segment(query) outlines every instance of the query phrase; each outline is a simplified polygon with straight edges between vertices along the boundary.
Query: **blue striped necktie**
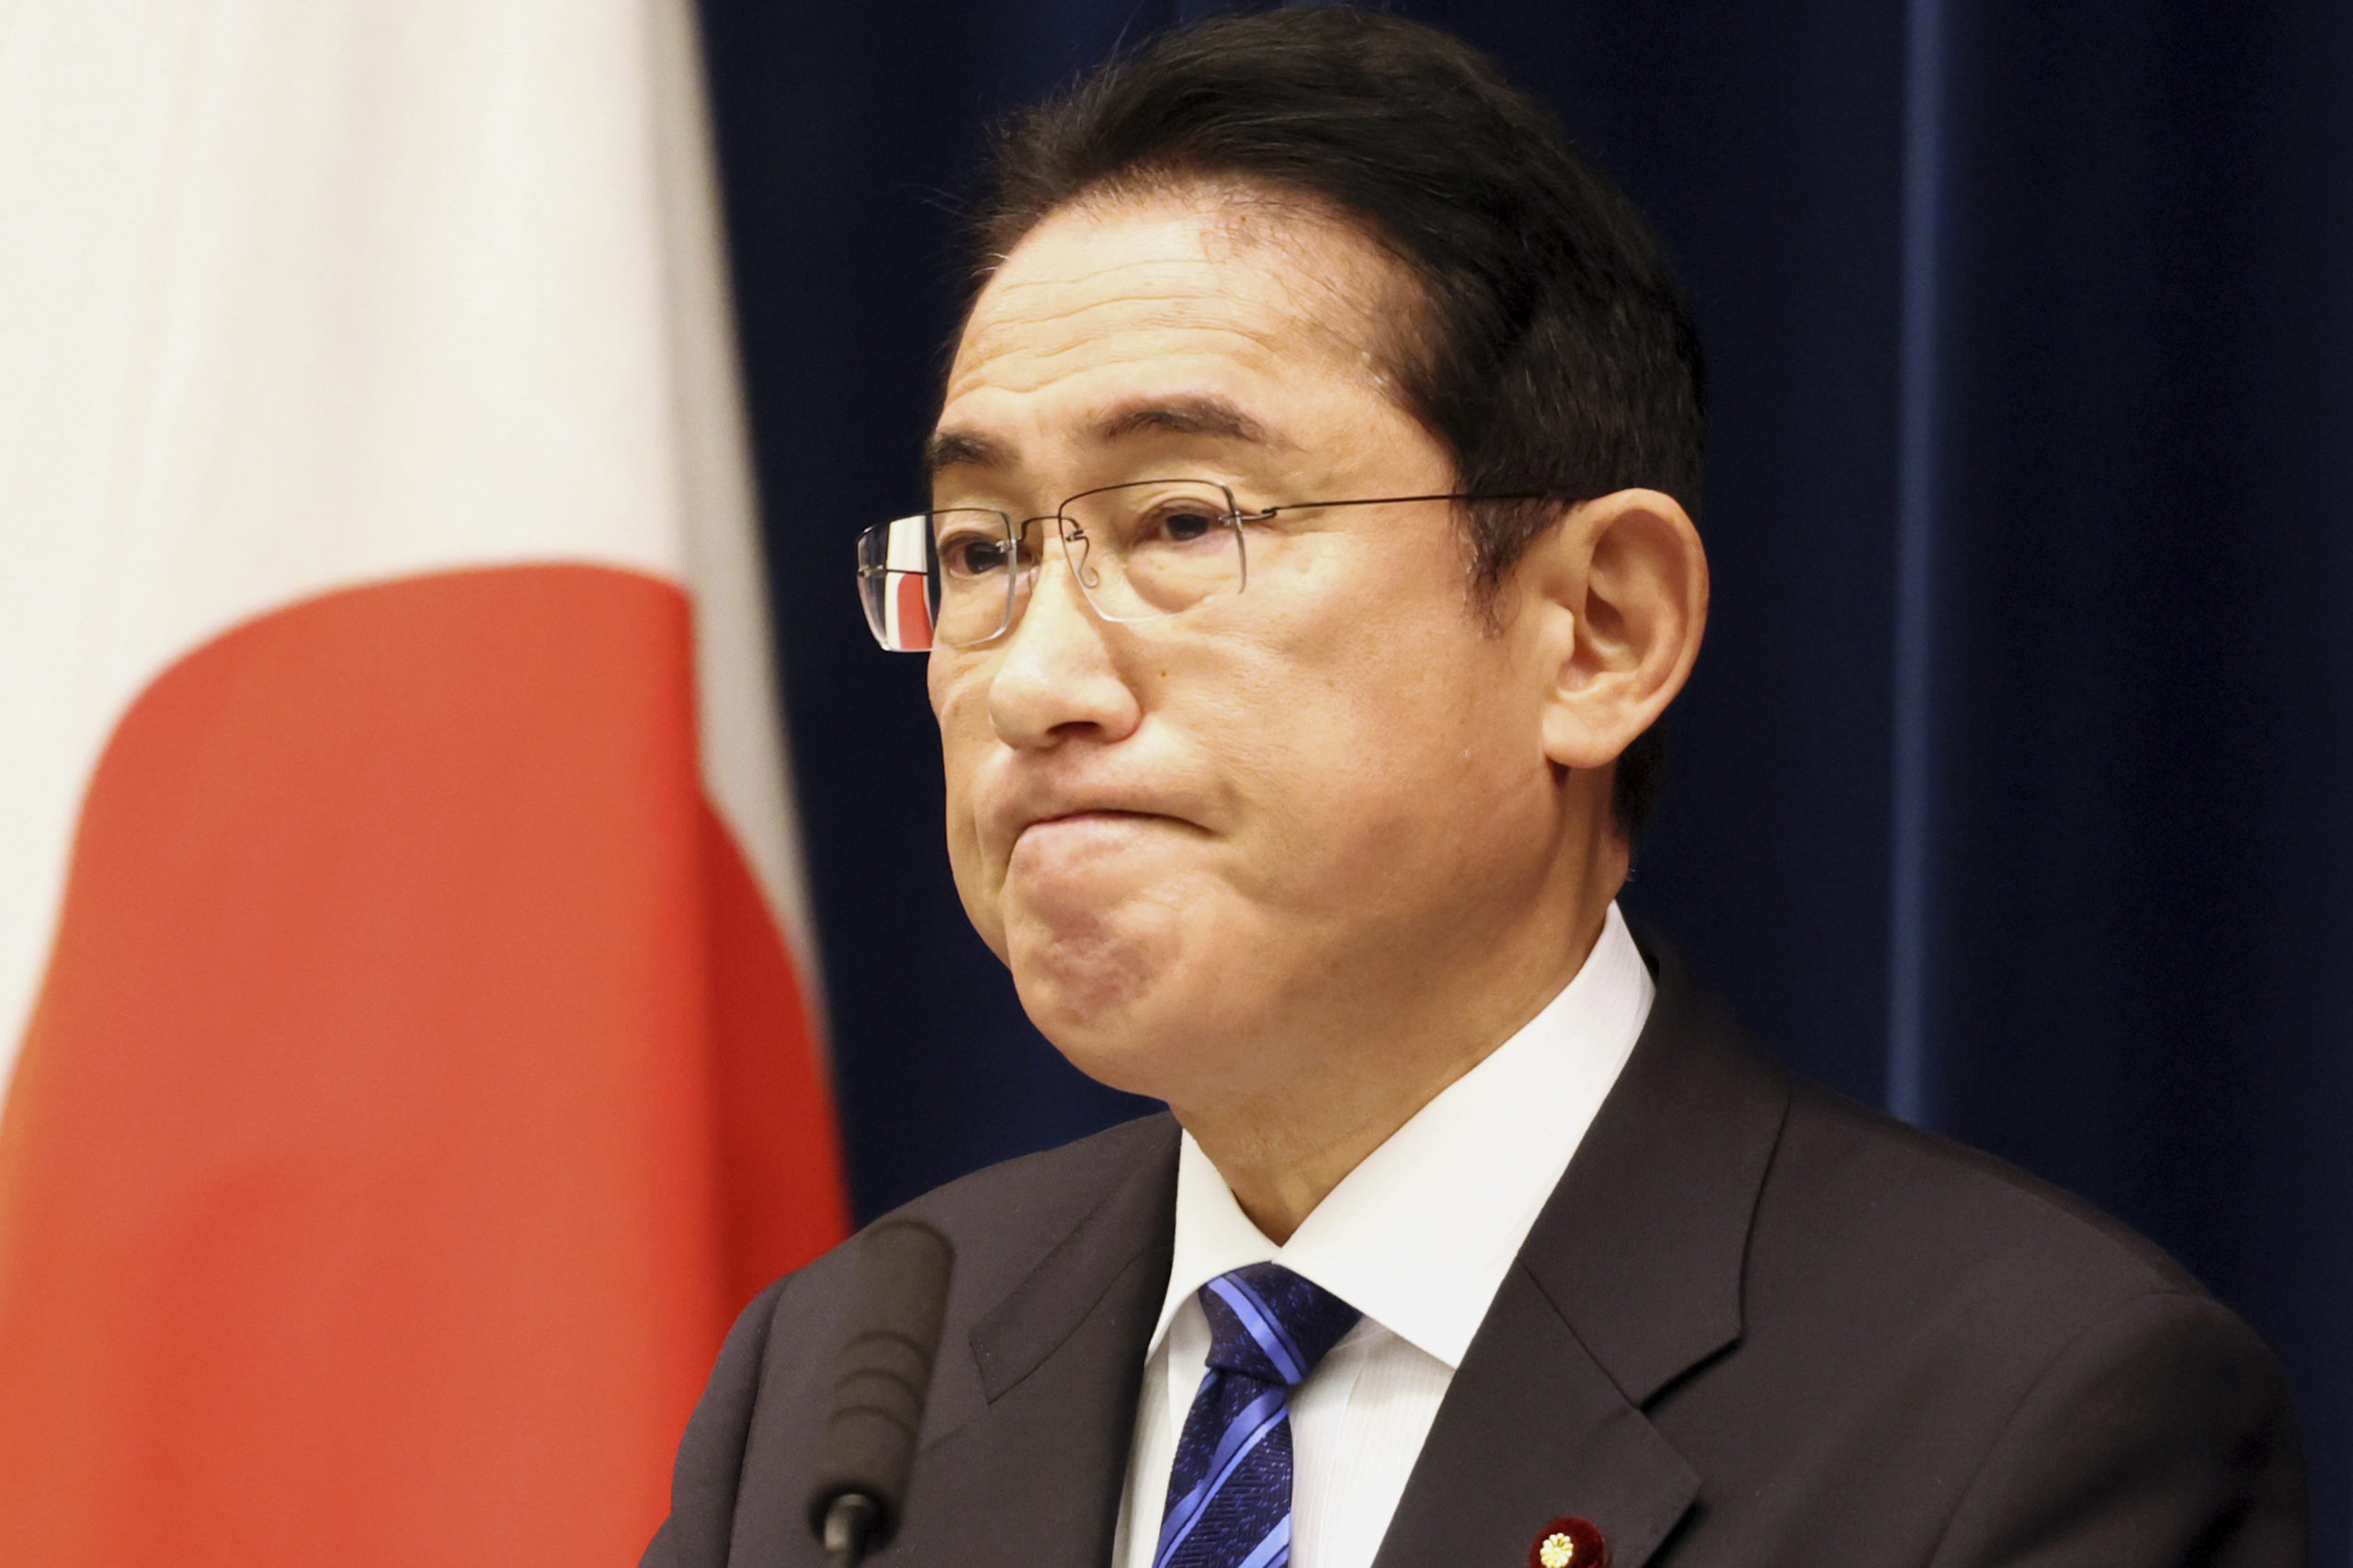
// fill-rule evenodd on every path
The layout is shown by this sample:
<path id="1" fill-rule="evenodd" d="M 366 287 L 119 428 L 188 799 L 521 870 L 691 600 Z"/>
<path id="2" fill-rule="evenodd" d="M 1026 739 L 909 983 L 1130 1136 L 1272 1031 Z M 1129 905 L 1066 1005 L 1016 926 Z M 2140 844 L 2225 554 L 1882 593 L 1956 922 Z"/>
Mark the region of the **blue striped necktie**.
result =
<path id="1" fill-rule="evenodd" d="M 1178 1443 L 1153 1568 L 1282 1568 L 1290 1559 L 1293 1459 L 1288 1395 L 1359 1318 L 1357 1309 L 1279 1265 L 1262 1262 L 1212 1278 L 1198 1294 L 1212 1332 L 1207 1369 Z"/>

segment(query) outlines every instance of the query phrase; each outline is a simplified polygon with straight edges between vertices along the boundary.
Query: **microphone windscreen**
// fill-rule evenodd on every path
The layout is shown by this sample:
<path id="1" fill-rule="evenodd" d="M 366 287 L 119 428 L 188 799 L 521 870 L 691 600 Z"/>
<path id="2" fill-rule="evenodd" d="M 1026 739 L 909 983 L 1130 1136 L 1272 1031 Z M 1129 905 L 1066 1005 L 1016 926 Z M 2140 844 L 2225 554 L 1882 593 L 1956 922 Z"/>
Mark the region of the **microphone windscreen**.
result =
<path id="1" fill-rule="evenodd" d="M 877 1508 L 869 1545 L 878 1548 L 891 1538 L 901 1517 L 947 1301 L 954 1253 L 943 1234 L 924 1221 L 904 1218 L 881 1221 L 858 1242 L 847 1338 L 840 1352 L 829 1414 L 821 1436 L 810 1509 L 812 1528 L 823 1537 L 827 1511 L 844 1494 L 863 1494 Z"/>

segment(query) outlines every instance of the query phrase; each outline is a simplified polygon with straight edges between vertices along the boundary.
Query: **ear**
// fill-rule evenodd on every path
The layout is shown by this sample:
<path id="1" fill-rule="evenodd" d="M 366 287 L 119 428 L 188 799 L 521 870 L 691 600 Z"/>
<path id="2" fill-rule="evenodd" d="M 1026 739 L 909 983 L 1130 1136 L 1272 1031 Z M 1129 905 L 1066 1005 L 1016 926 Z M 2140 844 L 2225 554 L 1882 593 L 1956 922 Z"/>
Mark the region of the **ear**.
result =
<path id="1" fill-rule="evenodd" d="M 1562 767 L 1590 770 L 1606 767 L 1658 718 L 1687 680 L 1701 642 L 1709 598 L 1708 565 L 1696 527 L 1681 505 L 1662 492 L 1631 488 L 1574 506 L 1530 550 L 1516 573 L 1551 633 L 1542 639 L 1549 689 L 1543 694 L 1542 743 L 1546 757 Z"/>

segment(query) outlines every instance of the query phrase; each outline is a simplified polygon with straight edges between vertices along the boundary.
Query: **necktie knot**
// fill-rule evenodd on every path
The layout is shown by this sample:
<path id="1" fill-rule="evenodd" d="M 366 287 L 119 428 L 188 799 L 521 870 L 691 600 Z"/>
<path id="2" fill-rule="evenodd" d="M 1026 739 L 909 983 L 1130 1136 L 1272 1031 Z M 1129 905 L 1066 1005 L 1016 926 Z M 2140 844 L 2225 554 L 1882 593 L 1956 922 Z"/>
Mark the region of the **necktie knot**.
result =
<path id="1" fill-rule="evenodd" d="M 1212 1278 L 1198 1294 L 1212 1335 L 1207 1367 L 1245 1376 L 1265 1383 L 1287 1387 L 1298 1385 L 1360 1318 L 1357 1308 L 1281 1266 L 1269 1262 L 1247 1266 Z"/>

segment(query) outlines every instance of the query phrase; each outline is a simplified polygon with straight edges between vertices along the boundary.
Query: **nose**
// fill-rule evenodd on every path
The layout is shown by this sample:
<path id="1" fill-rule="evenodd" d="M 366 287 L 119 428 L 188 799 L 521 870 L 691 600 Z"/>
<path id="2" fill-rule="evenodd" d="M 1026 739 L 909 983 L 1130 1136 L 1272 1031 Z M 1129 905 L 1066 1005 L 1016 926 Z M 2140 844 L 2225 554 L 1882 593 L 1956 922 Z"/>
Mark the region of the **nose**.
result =
<path id="1" fill-rule="evenodd" d="M 988 710 L 993 730 L 1001 742 L 1018 749 L 1046 749 L 1077 737 L 1112 743 L 1133 732 L 1142 715 L 1137 693 L 1123 672 L 1102 622 L 1086 602 L 1063 553 L 1055 549 L 1040 562 L 1025 607 L 1008 633 L 988 689 Z"/>

